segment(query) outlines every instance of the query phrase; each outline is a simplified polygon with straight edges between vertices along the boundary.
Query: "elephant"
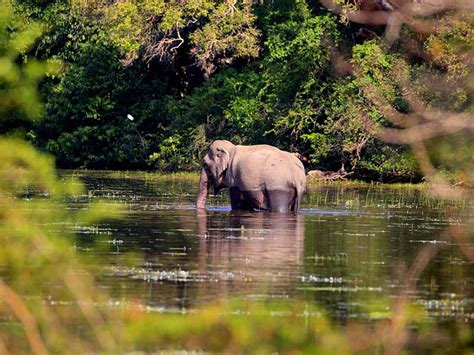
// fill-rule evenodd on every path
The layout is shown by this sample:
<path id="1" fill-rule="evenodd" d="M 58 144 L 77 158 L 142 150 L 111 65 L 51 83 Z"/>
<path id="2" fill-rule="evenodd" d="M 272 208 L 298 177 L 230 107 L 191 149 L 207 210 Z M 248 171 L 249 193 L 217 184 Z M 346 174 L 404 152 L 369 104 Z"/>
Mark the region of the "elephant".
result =
<path id="1" fill-rule="evenodd" d="M 305 171 L 302 162 L 294 155 L 290 153 L 269 145 L 255 145 L 251 146 L 237 145 L 225 140 L 216 140 L 211 145 L 202 162 L 196 206 L 199 209 L 205 207 L 208 188 L 212 184 L 215 195 L 223 188 L 229 189 L 232 210 L 264 210 L 281 213 L 299 210 L 306 183 Z"/>

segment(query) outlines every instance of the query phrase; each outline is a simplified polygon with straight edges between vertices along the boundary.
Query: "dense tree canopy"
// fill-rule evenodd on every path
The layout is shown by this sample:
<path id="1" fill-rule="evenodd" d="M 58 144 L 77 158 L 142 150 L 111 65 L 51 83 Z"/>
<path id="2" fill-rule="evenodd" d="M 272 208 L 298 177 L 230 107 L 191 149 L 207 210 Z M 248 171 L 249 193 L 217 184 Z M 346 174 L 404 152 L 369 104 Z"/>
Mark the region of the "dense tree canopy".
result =
<path id="1" fill-rule="evenodd" d="M 397 40 L 386 26 L 351 22 L 356 6 L 346 2 L 340 15 L 313 1 L 275 0 L 271 1 L 189 0 L 57 1 L 53 2 L 24 0 L 14 5 L 16 14 L 29 22 L 42 23 L 41 36 L 34 46 L 22 51 L 39 61 L 45 59 L 62 66 L 60 74 L 50 76 L 43 82 L 41 90 L 45 102 L 42 122 L 17 127 L 2 121 L 2 131 L 21 131 L 40 148 L 54 154 L 60 167 L 74 168 L 191 170 L 198 166 L 200 156 L 210 140 L 222 137 L 242 144 L 268 143 L 309 157 L 309 168 L 347 172 L 361 178 L 391 181 L 417 180 L 420 176 L 416 161 L 407 146 L 390 144 L 390 139 L 380 140 L 380 127 L 394 127 L 394 116 L 409 117 L 416 112 L 416 99 L 432 110 L 440 109 L 458 114 L 472 114 L 472 73 L 467 58 L 472 55 L 472 15 L 447 11 L 429 16 L 427 21 L 437 21 L 428 31 L 418 31 L 414 23 L 402 28 Z M 456 139 L 466 141 L 465 149 L 454 158 L 446 153 L 450 148 L 451 141 L 437 140 L 427 148 L 437 152 L 435 162 L 448 171 L 468 160 L 473 143 L 460 133 Z M 10 28 L 13 34 L 22 28 Z M 376 8 L 383 11 L 386 5 Z"/>

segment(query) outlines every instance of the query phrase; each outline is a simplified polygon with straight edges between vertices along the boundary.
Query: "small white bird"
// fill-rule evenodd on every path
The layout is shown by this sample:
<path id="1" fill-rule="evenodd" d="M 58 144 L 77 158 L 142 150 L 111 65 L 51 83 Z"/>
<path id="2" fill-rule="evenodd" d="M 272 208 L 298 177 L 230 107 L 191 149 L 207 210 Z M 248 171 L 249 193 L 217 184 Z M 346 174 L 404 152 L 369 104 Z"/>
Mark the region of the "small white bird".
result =
<path id="1" fill-rule="evenodd" d="M 127 118 L 131 121 L 134 121 L 134 118 L 131 114 L 127 114 Z"/>

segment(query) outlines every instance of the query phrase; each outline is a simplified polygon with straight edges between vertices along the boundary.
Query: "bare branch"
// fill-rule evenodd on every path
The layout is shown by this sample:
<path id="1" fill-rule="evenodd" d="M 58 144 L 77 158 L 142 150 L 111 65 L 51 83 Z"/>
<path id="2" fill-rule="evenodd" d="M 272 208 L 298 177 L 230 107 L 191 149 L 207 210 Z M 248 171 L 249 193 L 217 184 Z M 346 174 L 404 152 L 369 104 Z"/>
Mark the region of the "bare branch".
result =
<path id="1" fill-rule="evenodd" d="M 455 241 L 456 241 L 460 249 L 471 263 L 474 263 L 474 249 L 468 238 L 467 232 L 465 228 L 462 228 L 458 226 L 452 225 L 450 228 L 451 235 L 454 240 Z"/>
<path id="2" fill-rule="evenodd" d="M 425 123 L 416 125 L 410 128 L 402 129 L 383 128 L 378 134 L 380 138 L 388 143 L 397 144 L 408 144 L 425 141 L 437 137 L 453 134 L 463 130 L 474 131 L 474 121 L 466 119 L 463 115 L 454 115 L 442 119 L 438 119 Z M 430 117 L 430 115 L 425 115 L 426 117 Z"/>
<path id="3" fill-rule="evenodd" d="M 177 40 L 179 41 L 178 45 L 174 46 L 170 48 L 170 51 L 174 51 L 178 49 L 184 42 L 184 40 L 181 36 L 179 30 L 178 24 L 176 24 L 176 30 L 178 39 Z"/>
<path id="4" fill-rule="evenodd" d="M 408 321 L 405 310 L 410 300 L 409 296 L 416 289 L 416 285 L 422 273 L 426 268 L 434 256 L 446 245 L 437 243 L 424 246 L 417 255 L 410 268 L 405 274 L 403 281 L 403 288 L 397 298 L 392 308 L 393 315 L 388 327 L 382 332 L 390 334 L 390 341 L 386 350 L 386 354 L 399 354 L 403 349 L 408 341 L 407 326 Z"/>
<path id="5" fill-rule="evenodd" d="M 349 11 L 343 15 L 345 15 L 349 21 L 358 23 L 362 24 L 373 25 L 383 25 L 387 24 L 390 16 L 390 13 L 386 11 Z M 320 0 L 321 4 L 330 10 L 335 12 L 339 14 L 343 12 L 343 6 L 334 2 L 333 0 Z"/>

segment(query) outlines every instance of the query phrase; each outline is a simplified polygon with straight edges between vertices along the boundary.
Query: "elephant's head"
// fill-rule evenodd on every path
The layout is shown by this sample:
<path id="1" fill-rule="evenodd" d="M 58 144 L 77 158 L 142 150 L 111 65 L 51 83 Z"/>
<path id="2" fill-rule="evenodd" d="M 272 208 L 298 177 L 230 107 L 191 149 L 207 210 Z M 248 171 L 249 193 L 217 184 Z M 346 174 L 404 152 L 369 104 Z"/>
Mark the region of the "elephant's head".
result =
<path id="1" fill-rule="evenodd" d="M 211 145 L 208 152 L 203 159 L 198 192 L 197 203 L 196 202 L 198 208 L 204 208 L 206 200 L 208 187 L 212 185 L 214 189 L 214 194 L 216 194 L 223 188 L 227 187 L 224 180 L 227 169 L 235 149 L 235 145 L 228 141 L 222 140 L 216 140 Z"/>

